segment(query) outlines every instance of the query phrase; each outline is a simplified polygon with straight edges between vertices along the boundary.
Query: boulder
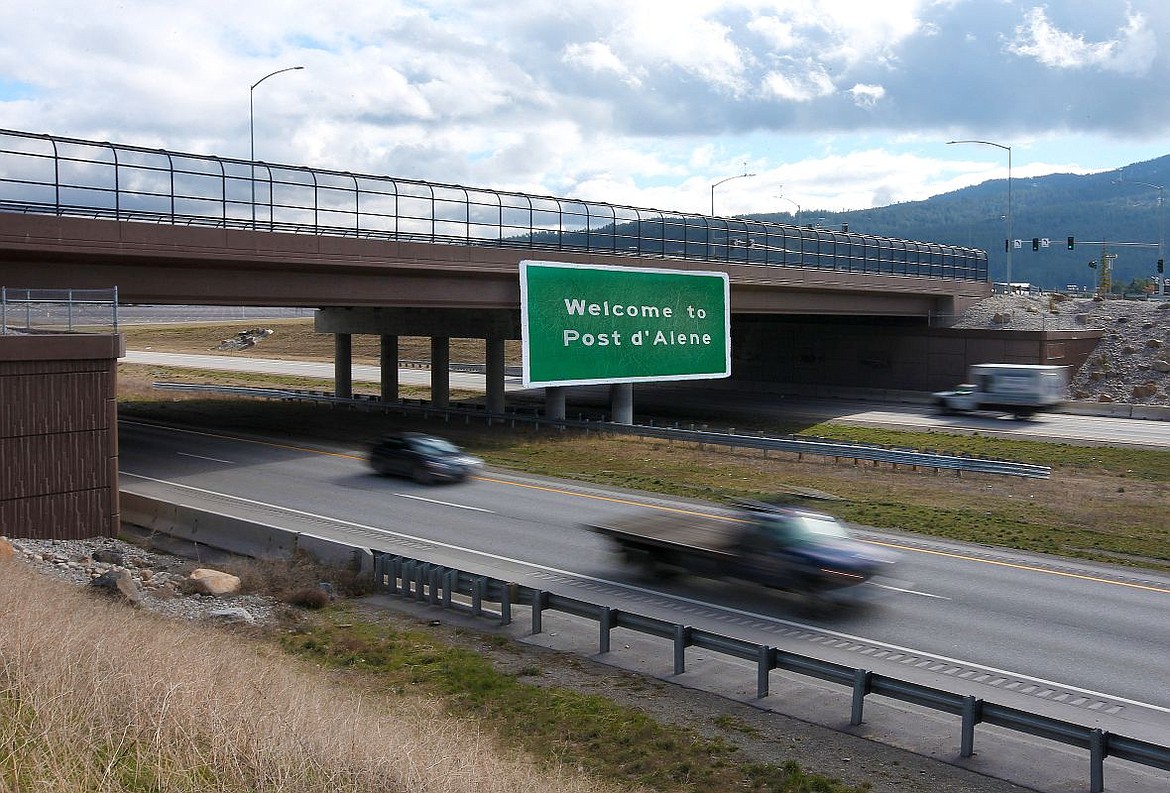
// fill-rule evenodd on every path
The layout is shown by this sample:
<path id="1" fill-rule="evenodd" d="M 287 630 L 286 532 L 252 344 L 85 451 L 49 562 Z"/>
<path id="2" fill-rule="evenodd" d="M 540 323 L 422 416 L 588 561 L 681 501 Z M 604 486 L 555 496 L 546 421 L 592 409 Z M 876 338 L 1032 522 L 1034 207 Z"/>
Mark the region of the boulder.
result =
<path id="1" fill-rule="evenodd" d="M 92 559 L 96 562 L 120 566 L 126 566 L 126 558 L 124 553 L 115 549 L 105 548 L 99 548 L 92 553 Z"/>
<path id="2" fill-rule="evenodd" d="M 214 596 L 219 596 L 235 594 L 239 592 L 241 584 L 241 579 L 234 575 L 224 572 L 208 568 L 200 568 L 195 570 L 189 575 L 189 579 L 194 585 L 198 592 Z"/>
<path id="3" fill-rule="evenodd" d="M 111 569 L 91 580 L 89 585 L 105 593 L 120 599 L 135 606 L 141 606 L 143 596 L 141 592 L 129 571 L 122 569 Z"/>
<path id="4" fill-rule="evenodd" d="M 227 607 L 229 608 L 215 609 L 208 612 L 208 617 L 230 623 L 236 623 L 255 624 L 256 621 L 252 614 L 245 609 L 240 607 Z"/>

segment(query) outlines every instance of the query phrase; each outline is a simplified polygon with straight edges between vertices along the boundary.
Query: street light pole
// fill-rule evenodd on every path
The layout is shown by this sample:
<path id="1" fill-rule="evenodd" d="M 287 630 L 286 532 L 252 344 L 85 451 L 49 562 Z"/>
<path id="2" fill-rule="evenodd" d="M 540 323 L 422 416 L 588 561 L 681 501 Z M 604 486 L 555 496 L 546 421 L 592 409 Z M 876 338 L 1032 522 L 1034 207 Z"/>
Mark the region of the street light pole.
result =
<path id="1" fill-rule="evenodd" d="M 777 196 L 777 198 L 793 203 L 796 208 L 796 213 L 793 215 L 794 223 L 797 224 L 799 223 L 799 215 L 801 211 L 801 207 L 800 204 L 793 200 L 782 195 Z"/>
<path id="2" fill-rule="evenodd" d="M 303 66 L 293 66 L 276 70 L 265 75 L 250 86 L 249 101 L 250 127 L 251 195 L 252 213 L 252 227 L 255 228 L 256 215 L 255 194 L 255 180 L 254 176 L 255 166 L 255 154 L 254 113 L 254 91 L 256 87 L 269 78 L 284 72 L 303 69 Z"/>
<path id="3" fill-rule="evenodd" d="M 1012 279 L 1012 253 L 1014 245 L 1012 234 L 1012 151 L 1010 146 L 986 140 L 953 140 L 946 143 L 951 144 L 981 144 L 995 147 L 1005 150 L 1007 154 L 1008 173 L 1007 180 L 1007 204 L 1006 221 L 1007 229 L 1006 252 L 1006 270 L 1008 295 L 1013 292 Z"/>
<path id="4" fill-rule="evenodd" d="M 751 173 L 747 173 L 745 164 L 745 173 L 733 176 L 722 179 L 711 185 L 711 216 L 715 216 L 715 188 L 724 183 L 736 179 L 749 177 L 753 177 L 757 174 Z"/>

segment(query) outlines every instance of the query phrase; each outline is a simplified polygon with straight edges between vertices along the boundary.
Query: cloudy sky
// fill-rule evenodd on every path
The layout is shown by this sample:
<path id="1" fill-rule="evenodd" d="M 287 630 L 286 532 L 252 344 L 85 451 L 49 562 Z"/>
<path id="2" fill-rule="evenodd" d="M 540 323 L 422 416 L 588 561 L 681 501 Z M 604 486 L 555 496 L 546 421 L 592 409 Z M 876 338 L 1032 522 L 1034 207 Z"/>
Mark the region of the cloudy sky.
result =
<path id="1" fill-rule="evenodd" d="M 723 182 L 714 190 L 717 214 L 859 209 L 924 198 L 1007 174 L 1007 150 L 980 144 L 946 145 L 949 139 L 980 139 L 1011 147 L 1013 176 L 1108 170 L 1170 153 L 1170 4 L 1159 0 L 794 0 L 723 2 L 712 0 L 199 0 L 8 0 L 0 6 L 0 128 L 232 157 L 261 160 L 689 212 L 710 211 L 713 183 L 747 172 L 755 175 Z M 292 65 L 303 69 L 265 76 Z"/>

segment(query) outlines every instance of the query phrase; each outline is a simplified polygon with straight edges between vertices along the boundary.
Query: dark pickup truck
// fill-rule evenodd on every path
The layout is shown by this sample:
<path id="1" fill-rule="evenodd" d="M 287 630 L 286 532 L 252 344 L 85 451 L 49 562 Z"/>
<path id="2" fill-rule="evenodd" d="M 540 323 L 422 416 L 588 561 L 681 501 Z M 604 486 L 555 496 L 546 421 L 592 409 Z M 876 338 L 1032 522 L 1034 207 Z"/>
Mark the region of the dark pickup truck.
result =
<path id="1" fill-rule="evenodd" d="M 653 511 L 588 526 L 613 541 L 627 563 L 640 567 L 651 578 L 680 572 L 709 578 L 742 580 L 802 595 L 822 596 L 854 587 L 880 574 L 888 574 L 896 561 L 897 553 L 853 538 L 844 524 L 834 517 L 796 506 L 744 501 L 734 515 L 683 514 Z"/>

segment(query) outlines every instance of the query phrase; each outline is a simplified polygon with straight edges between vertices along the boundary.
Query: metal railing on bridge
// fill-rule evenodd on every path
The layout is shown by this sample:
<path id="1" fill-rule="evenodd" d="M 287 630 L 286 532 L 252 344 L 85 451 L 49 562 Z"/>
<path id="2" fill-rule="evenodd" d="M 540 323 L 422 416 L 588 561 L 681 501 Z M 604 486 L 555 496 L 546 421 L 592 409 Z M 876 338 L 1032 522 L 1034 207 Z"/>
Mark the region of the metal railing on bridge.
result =
<path id="1" fill-rule="evenodd" d="M 521 248 L 536 251 L 567 251 L 732 264 L 796 267 L 962 280 L 988 281 L 987 254 L 978 249 L 745 219 L 709 216 L 381 176 L 186 153 L 0 129 L 0 212 L 36 213 L 184 225 L 434 243 Z"/>
<path id="2" fill-rule="evenodd" d="M 0 286 L 0 335 L 28 333 L 91 332 L 117 333 L 118 325 L 118 293 L 116 287 L 108 289 L 28 289 Z"/>

